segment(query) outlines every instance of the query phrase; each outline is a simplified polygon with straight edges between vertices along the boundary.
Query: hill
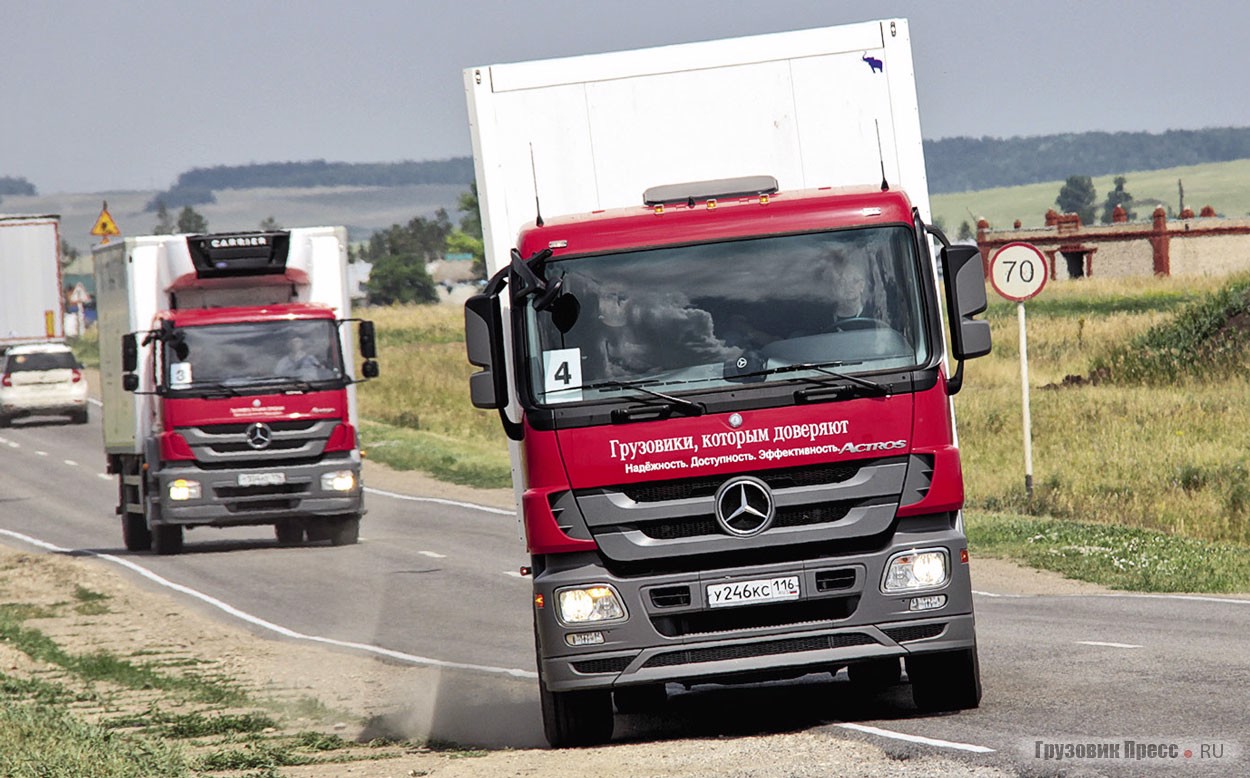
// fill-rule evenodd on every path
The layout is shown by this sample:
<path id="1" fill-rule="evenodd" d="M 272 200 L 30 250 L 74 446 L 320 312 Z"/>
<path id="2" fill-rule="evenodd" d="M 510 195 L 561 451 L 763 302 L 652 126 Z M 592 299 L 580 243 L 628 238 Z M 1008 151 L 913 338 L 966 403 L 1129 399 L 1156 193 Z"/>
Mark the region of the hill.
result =
<path id="1" fill-rule="evenodd" d="M 346 225 L 352 242 L 367 240 L 374 231 L 405 223 L 415 217 L 431 218 L 439 208 L 445 209 L 454 221 L 458 221 L 458 197 L 469 189 L 467 184 L 429 184 L 400 186 L 345 186 L 325 187 L 226 189 L 218 192 L 214 203 L 195 206 L 195 210 L 206 218 L 211 231 L 255 230 L 261 221 L 271 216 L 282 226 Z M 109 211 L 124 235 L 152 234 L 157 219 L 145 207 L 158 193 L 147 190 L 59 194 L 44 196 L 5 196 L 2 208 L 7 213 L 55 213 L 61 215 L 61 236 L 84 255 L 99 239 L 88 234 L 100 213 L 102 202 L 107 201 Z"/>

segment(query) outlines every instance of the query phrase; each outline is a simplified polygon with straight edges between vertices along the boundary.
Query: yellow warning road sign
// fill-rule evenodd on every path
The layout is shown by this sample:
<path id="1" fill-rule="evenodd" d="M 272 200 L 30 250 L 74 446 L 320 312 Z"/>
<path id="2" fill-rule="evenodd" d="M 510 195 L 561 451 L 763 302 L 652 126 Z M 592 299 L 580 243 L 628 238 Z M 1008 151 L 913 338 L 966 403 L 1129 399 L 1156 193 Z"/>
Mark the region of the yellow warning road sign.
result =
<path id="1" fill-rule="evenodd" d="M 90 231 L 90 234 L 103 237 L 102 243 L 107 243 L 109 235 L 121 235 L 120 230 L 110 214 L 109 214 L 106 201 L 104 201 L 101 213 Z"/>

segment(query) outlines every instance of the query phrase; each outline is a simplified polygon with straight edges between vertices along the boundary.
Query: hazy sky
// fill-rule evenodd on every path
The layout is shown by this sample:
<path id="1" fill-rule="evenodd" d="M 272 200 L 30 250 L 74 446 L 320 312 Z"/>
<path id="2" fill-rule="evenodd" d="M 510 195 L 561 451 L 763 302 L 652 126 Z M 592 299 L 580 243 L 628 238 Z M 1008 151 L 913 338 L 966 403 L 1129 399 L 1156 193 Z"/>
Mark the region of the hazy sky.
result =
<path id="1" fill-rule="evenodd" d="M 0 175 L 24 176 L 44 193 L 166 188 L 189 167 L 310 159 L 353 162 L 438 159 L 470 154 L 461 70 L 473 66 L 901 17 L 910 20 L 924 137 L 1033 135 L 1085 130 L 1140 131 L 1250 125 L 1250 101 L 1245 96 L 1250 67 L 1250 4 L 1240 0 L 1186 1 L 942 0 L 718 0 L 283 0 L 162 0 L 127 2 L 104 0 L 0 0 Z"/>

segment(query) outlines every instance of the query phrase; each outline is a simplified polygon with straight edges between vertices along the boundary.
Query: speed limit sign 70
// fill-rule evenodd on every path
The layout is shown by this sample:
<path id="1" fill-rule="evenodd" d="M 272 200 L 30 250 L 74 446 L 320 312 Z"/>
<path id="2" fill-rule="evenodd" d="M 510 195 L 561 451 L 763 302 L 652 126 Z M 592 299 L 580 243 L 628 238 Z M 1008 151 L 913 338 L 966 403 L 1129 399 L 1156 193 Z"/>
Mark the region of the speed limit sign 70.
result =
<path id="1" fill-rule="evenodd" d="M 1012 242 L 995 251 L 990 261 L 990 276 L 993 287 L 1001 296 L 1009 300 L 1020 302 L 1030 299 L 1038 294 L 1045 285 L 1048 274 L 1048 267 L 1044 254 L 1033 245 L 1022 242 Z"/>

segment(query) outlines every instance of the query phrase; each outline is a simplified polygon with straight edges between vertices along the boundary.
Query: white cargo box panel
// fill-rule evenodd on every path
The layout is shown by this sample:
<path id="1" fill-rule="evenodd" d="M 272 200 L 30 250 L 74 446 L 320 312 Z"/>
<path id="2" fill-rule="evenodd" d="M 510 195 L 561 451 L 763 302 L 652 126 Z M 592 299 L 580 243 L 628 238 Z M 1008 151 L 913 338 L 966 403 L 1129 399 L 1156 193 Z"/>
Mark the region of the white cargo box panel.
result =
<path id="1" fill-rule="evenodd" d="M 62 339 L 64 332 L 60 264 L 59 215 L 0 215 L 0 347 L 22 342 Z"/>
<path id="2" fill-rule="evenodd" d="M 536 218 L 536 200 L 544 217 L 641 204 L 643 191 L 657 185 L 754 175 L 774 175 L 783 190 L 881 184 L 883 173 L 891 188 L 903 188 L 927 220 L 929 204 L 907 20 L 895 19 L 816 29 L 576 57 L 468 68 L 465 80 L 489 272 L 506 261 L 519 229 Z"/>

